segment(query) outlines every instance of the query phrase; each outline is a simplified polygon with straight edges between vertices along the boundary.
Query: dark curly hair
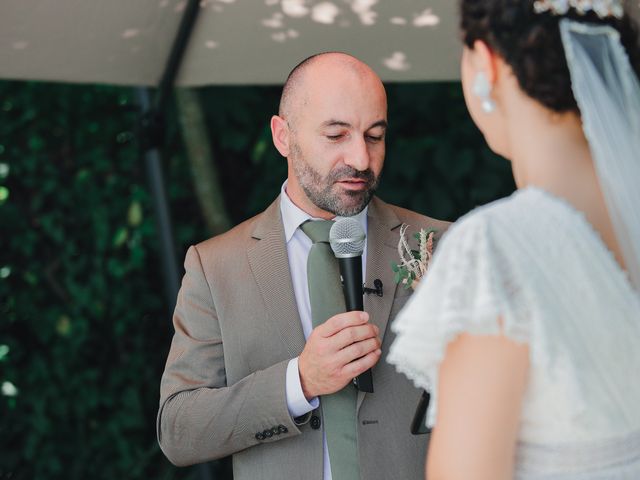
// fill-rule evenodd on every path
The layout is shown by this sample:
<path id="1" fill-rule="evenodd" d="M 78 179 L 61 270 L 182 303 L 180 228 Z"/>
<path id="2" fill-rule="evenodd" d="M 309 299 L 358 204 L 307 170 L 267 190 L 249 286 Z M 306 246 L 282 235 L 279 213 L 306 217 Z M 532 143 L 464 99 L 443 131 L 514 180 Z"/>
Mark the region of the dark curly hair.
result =
<path id="1" fill-rule="evenodd" d="M 572 9 L 564 16 L 555 16 L 549 13 L 539 14 L 534 13 L 533 0 L 460 0 L 462 38 L 465 45 L 472 49 L 475 40 L 482 40 L 501 56 L 512 69 L 523 91 L 528 95 L 553 111 L 560 113 L 572 111 L 580 114 L 571 89 L 570 77 L 559 30 L 559 20 L 564 17 L 586 22 L 611 25 L 620 32 L 622 44 L 627 51 L 632 67 L 640 78 L 640 46 L 638 42 L 638 28 L 627 12 L 622 19 L 611 18 L 601 19 L 592 12 L 586 15 L 580 15 Z"/>

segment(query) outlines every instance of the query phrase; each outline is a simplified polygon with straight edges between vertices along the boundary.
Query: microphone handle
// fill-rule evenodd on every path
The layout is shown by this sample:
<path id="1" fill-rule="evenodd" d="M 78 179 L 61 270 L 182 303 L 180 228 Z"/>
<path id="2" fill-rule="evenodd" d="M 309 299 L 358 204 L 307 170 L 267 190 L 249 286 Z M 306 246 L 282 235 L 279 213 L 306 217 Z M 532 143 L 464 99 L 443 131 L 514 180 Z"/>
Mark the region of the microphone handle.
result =
<path id="1" fill-rule="evenodd" d="M 346 258 L 339 258 L 340 271 L 343 281 L 343 289 L 346 307 L 346 311 L 364 311 L 363 299 L 362 262 L 361 256 Z"/>
<path id="2" fill-rule="evenodd" d="M 348 258 L 339 258 L 340 273 L 343 280 L 343 290 L 345 298 L 346 311 L 364 311 L 363 300 L 364 290 L 363 290 L 362 267 L 362 256 L 357 256 Z M 353 380 L 357 389 L 364 392 L 373 393 L 373 382 L 371 368 L 358 376 Z"/>

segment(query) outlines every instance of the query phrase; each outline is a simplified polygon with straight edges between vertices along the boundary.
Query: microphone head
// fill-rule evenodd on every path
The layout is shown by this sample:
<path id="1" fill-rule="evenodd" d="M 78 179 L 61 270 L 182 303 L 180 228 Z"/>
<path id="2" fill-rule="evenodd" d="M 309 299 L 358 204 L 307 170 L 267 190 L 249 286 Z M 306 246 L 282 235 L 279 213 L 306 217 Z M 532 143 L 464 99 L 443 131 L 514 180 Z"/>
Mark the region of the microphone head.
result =
<path id="1" fill-rule="evenodd" d="M 366 235 L 362 226 L 356 219 L 349 217 L 345 217 L 337 220 L 331 227 L 329 237 L 331 247 L 334 253 L 337 258 L 348 258 L 362 256 L 366 239 Z"/>

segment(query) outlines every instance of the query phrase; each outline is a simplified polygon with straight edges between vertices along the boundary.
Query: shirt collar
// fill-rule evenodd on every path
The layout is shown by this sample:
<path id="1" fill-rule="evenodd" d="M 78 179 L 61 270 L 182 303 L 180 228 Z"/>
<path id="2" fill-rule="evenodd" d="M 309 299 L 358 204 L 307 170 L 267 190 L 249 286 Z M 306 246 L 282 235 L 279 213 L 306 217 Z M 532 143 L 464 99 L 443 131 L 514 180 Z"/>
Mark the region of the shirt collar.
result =
<path id="1" fill-rule="evenodd" d="M 285 181 L 281 188 L 281 196 L 280 207 L 284 229 L 286 243 L 288 243 L 291 239 L 300 225 L 308 220 L 320 220 L 311 216 L 295 205 L 286 192 L 287 181 Z M 360 222 L 365 232 L 367 231 L 367 219 L 368 205 L 359 213 L 351 217 Z M 342 217 L 337 216 L 332 220 L 337 220 Z"/>

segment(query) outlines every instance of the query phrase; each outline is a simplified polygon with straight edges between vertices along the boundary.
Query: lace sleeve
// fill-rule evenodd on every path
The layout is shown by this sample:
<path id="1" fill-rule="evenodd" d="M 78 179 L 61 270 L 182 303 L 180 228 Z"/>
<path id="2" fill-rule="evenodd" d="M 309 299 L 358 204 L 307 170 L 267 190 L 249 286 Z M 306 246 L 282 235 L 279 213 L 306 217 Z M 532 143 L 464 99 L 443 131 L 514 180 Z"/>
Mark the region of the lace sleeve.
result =
<path id="1" fill-rule="evenodd" d="M 463 332 L 489 335 L 502 333 L 519 342 L 527 342 L 529 338 L 529 317 L 514 267 L 509 263 L 501 245 L 497 245 L 492 237 L 490 219 L 482 215 L 471 214 L 455 225 L 445 234 L 436 252 L 430 269 L 415 293 L 393 323 L 392 328 L 397 335 L 387 360 L 413 381 L 415 385 L 430 391 L 432 400 L 427 420 L 429 426 L 434 425 L 437 397 L 435 393 L 438 369 L 448 343 Z M 502 325 L 497 321 L 502 318 Z"/>

